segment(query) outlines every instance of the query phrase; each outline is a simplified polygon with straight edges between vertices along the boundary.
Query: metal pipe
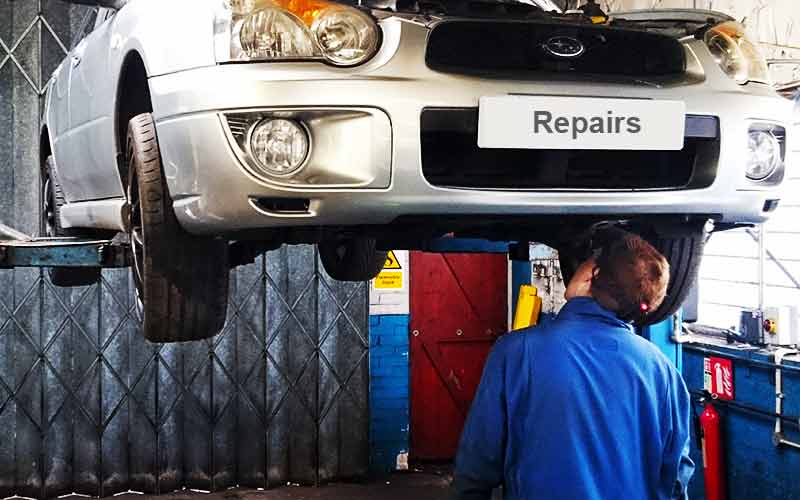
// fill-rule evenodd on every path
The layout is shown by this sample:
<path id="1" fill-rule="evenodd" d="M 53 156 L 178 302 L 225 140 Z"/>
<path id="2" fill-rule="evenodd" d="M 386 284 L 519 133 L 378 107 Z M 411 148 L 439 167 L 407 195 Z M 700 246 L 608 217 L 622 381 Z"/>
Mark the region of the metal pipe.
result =
<path id="1" fill-rule="evenodd" d="M 780 446 L 782 445 L 800 449 L 800 444 L 784 438 L 783 427 L 783 402 L 785 395 L 782 390 L 783 384 L 782 369 L 781 367 L 784 356 L 797 353 L 795 349 L 779 348 L 774 354 L 775 364 L 780 368 L 776 368 L 775 373 L 775 411 L 776 415 L 775 428 L 773 439 L 775 446 Z"/>
<path id="2" fill-rule="evenodd" d="M 761 361 L 737 356 L 726 352 L 700 347 L 689 342 L 684 344 L 685 348 L 702 354 L 707 354 L 713 356 L 736 360 L 737 362 L 741 362 L 746 365 L 759 367 L 762 368 L 774 369 L 779 368 L 784 371 L 796 373 L 800 374 L 800 367 L 788 365 L 779 365 L 775 363 L 765 361 Z"/>
<path id="3" fill-rule="evenodd" d="M 0 234 L 10 238 L 14 240 L 26 241 L 30 241 L 32 239 L 30 236 L 4 224 L 0 223 Z"/>
<path id="4" fill-rule="evenodd" d="M 701 405 L 710 400 L 713 400 L 714 404 L 724 407 L 744 412 L 745 413 L 767 419 L 780 418 L 786 426 L 786 424 L 796 427 L 800 430 L 800 417 L 790 416 L 785 415 L 779 416 L 772 411 L 770 411 L 733 401 L 712 398 L 707 391 L 693 390 L 689 392 L 696 397 L 695 402 Z"/>
<path id="5" fill-rule="evenodd" d="M 765 258 L 767 258 L 776 265 L 793 284 L 796 288 L 800 288 L 800 280 L 781 262 L 787 259 L 778 259 L 764 244 L 764 252 Z M 747 234 L 751 236 L 754 241 L 758 242 L 759 237 L 756 233 L 749 229 L 746 229 Z M 719 304 L 723 306 L 727 304 Z"/>
<path id="6" fill-rule="evenodd" d="M 758 266 L 758 308 L 760 311 L 764 311 L 765 302 L 766 280 L 765 276 L 766 260 L 766 252 L 765 237 L 766 233 L 765 226 L 763 223 L 759 225 L 758 246 L 759 257 Z"/>
<path id="7" fill-rule="evenodd" d="M 798 443 L 781 438 L 776 441 L 777 445 L 781 445 L 788 446 L 792 448 L 799 449 L 800 451 L 800 443 Z"/>

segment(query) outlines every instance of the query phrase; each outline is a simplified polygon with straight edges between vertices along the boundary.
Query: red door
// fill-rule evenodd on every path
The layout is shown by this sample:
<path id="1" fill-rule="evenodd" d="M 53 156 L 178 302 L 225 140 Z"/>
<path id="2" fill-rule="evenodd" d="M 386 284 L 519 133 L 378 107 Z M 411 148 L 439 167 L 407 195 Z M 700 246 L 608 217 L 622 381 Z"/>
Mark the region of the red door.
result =
<path id="1" fill-rule="evenodd" d="M 411 453 L 414 458 L 426 460 L 448 460 L 455 456 L 462 427 L 481 376 L 486 358 L 496 338 L 507 330 L 507 256 L 500 254 L 436 254 L 413 252 L 411 256 L 412 277 L 411 282 L 410 354 L 411 374 Z"/>

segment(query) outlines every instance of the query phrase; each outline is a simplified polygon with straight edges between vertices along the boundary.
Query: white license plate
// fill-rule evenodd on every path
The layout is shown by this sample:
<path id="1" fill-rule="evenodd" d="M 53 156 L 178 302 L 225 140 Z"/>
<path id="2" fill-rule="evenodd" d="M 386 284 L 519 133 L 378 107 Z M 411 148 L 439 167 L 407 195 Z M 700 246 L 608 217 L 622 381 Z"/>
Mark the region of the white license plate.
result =
<path id="1" fill-rule="evenodd" d="M 685 103 L 680 101 L 578 97 L 525 96 L 511 96 L 484 97 L 480 99 L 478 131 L 478 147 L 483 148 L 524 149 L 585 149 L 608 150 L 681 150 L 684 144 L 685 114 Z"/>

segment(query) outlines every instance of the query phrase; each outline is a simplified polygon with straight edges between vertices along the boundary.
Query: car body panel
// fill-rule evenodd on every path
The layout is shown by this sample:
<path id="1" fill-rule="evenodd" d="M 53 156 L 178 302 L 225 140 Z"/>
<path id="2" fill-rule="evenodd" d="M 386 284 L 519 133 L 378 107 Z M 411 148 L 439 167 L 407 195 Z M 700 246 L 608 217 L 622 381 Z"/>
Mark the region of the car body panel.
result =
<path id="1" fill-rule="evenodd" d="M 116 170 L 114 130 L 113 123 L 113 98 L 116 86 L 112 79 L 99 77 L 108 74 L 108 62 L 112 20 L 97 20 L 100 24 L 73 48 L 70 54 L 69 101 L 69 131 L 56 139 L 64 143 L 65 154 L 59 156 L 59 180 L 67 200 L 85 200 L 117 197 L 123 194 L 119 179 L 114 174 Z"/>
<path id="2" fill-rule="evenodd" d="M 108 14 L 99 26 L 73 48 L 55 74 L 47 93 L 57 96 L 45 107 L 44 120 L 48 127 L 61 187 L 67 202 L 76 202 L 125 197 L 123 183 L 118 174 L 117 156 L 124 148 L 117 137 L 115 112 L 117 108 L 119 78 L 126 58 L 135 53 L 143 60 L 149 77 L 215 64 L 211 34 L 213 29 L 213 10 L 209 1 L 175 0 L 164 2 L 156 0 L 136 0 L 128 2 L 118 13 L 104 8 L 100 14 Z M 172 36 L 180 25 L 180 36 Z"/>

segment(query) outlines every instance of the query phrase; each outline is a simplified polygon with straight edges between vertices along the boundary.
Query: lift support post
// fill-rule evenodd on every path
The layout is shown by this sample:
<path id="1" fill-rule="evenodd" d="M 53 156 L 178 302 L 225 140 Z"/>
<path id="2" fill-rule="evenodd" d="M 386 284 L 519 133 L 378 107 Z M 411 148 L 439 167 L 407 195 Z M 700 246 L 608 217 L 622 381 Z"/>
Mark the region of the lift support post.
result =
<path id="1" fill-rule="evenodd" d="M 17 267 L 87 267 L 120 268 L 129 266 L 131 261 L 130 249 L 129 245 L 111 240 L 90 240 L 78 238 L 33 238 L 9 226 L 0 223 L 0 269 L 9 269 Z"/>

